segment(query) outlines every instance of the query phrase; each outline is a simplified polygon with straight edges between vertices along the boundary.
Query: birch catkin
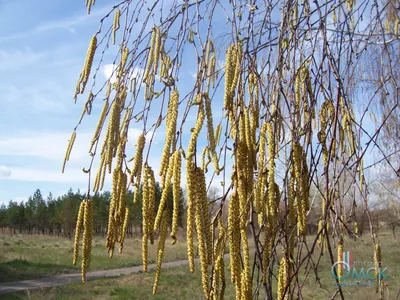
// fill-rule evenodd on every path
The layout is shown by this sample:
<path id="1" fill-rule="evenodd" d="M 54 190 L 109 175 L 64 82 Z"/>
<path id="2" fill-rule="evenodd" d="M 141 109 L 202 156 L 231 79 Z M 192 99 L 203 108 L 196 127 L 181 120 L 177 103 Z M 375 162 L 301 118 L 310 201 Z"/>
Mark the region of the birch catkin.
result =
<path id="1" fill-rule="evenodd" d="M 159 279 L 160 278 L 162 261 L 164 253 L 165 243 L 167 234 L 168 226 L 169 213 L 166 209 L 163 213 L 160 231 L 160 235 L 159 237 L 157 254 L 156 265 L 156 272 L 154 284 L 153 289 L 153 295 L 155 295 L 157 291 Z"/>
<path id="2" fill-rule="evenodd" d="M 168 108 L 166 124 L 166 135 L 164 147 L 161 159 L 160 166 L 160 176 L 165 176 L 168 166 L 168 162 L 170 158 L 170 154 L 172 142 L 175 137 L 177 121 L 178 116 L 179 94 L 176 89 L 171 95 L 170 102 Z"/>
<path id="3" fill-rule="evenodd" d="M 317 217 L 318 235 L 310 244 L 318 246 L 322 254 L 338 241 L 336 257 L 342 259 L 345 228 L 357 240 L 359 230 L 355 215 L 357 198 L 351 199 L 347 195 L 366 194 L 368 187 L 362 164 L 365 147 L 361 147 L 364 114 L 353 111 L 354 96 L 360 87 L 353 84 L 352 77 L 343 67 L 350 56 L 353 42 L 347 39 L 341 48 L 318 42 L 322 35 L 314 34 L 317 11 L 305 0 L 300 8 L 298 1 L 289 1 L 282 13 L 282 20 L 271 27 L 270 7 L 257 3 L 237 5 L 232 14 L 226 12 L 232 25 L 215 40 L 214 27 L 198 26 L 207 18 L 213 24 L 213 7 L 201 9 L 191 4 L 180 7 L 175 0 L 168 17 L 156 18 L 158 6 L 137 5 L 132 1 L 123 1 L 115 6 L 102 20 L 98 32 L 91 37 L 83 67 L 75 91 L 75 103 L 78 96 L 87 98 L 82 115 L 69 140 L 62 167 L 63 173 L 76 138 L 76 132 L 84 116 L 98 110 L 99 118 L 90 141 L 89 154 L 93 159 L 83 171 L 89 178 L 89 186 L 96 195 L 111 177 L 111 189 L 106 242 L 109 258 L 113 257 L 117 246 L 121 254 L 132 218 L 140 218 L 134 210 L 139 208 L 142 219 L 142 259 L 144 272 L 149 270 L 151 245 L 158 236 L 158 244 L 153 292 L 157 293 L 167 234 L 171 237 L 171 247 L 177 247 L 182 210 L 182 187 L 187 189 L 186 216 L 186 248 L 190 273 L 195 271 L 195 257 L 199 256 L 201 283 L 205 298 L 215 300 L 223 299 L 225 287 L 225 251 L 229 248 L 229 276 L 234 286 L 237 299 L 245 300 L 258 297 L 259 287 L 265 285 L 268 295 L 274 295 L 277 299 L 302 298 L 301 267 L 308 273 L 311 249 L 304 248 L 307 237 L 307 214 L 315 211 L 314 205 L 323 210 Z M 75 234 L 73 260 L 75 265 L 82 249 L 82 280 L 85 281 L 91 260 L 92 216 L 93 199 L 90 190 L 79 208 Z M 357 24 L 354 0 L 347 0 L 327 9 L 340 38 L 340 32 Z M 399 19 L 392 4 L 382 11 L 384 26 L 381 31 L 392 43 L 398 35 Z M 111 77 L 99 86 L 103 64 L 107 61 L 114 66 Z M 183 78 L 190 73 L 182 69 L 191 59 L 196 76 L 191 83 Z M 376 268 L 381 267 L 381 250 L 378 241 L 374 238 Z M 131 154 L 131 146 L 132 130 L 141 130 Z M 210 201 L 207 194 L 216 186 L 220 190 L 216 198 Z M 391 98 L 382 94 L 383 112 L 392 112 L 385 103 Z M 343 265 L 338 265 L 336 271 L 340 281 L 343 274 Z M 271 39 L 271 32 L 280 28 L 281 36 Z M 324 62 L 324 55 L 315 55 L 320 50 L 333 58 Z M 86 0 L 88 13 L 96 0 Z M 145 21 L 142 30 L 137 31 L 133 25 Z M 159 160 L 153 170 L 149 165 L 155 158 Z M 112 59 L 108 49 L 118 49 Z M 135 205 L 127 202 L 132 192 Z M 251 30 L 249 35 L 243 35 L 243 28 Z M 349 177 L 359 185 L 347 184 Z M 108 18 L 109 22 L 106 31 L 103 22 Z M 193 51 L 192 56 L 187 53 L 188 45 Z M 154 171 L 159 177 L 160 186 L 156 181 Z M 259 23 L 264 12 L 265 22 Z M 147 8 L 148 18 L 142 18 Z M 183 167 L 187 176 L 181 175 Z"/>
<path id="4" fill-rule="evenodd" d="M 173 210 L 172 227 L 170 236 L 173 239 L 172 244 L 175 244 L 177 240 L 176 233 L 177 235 L 178 226 L 179 210 L 180 194 L 181 172 L 181 155 L 179 150 L 176 150 L 174 154 L 174 160 L 175 160 L 173 164 L 174 168 L 172 172 L 173 172 Z"/>
<path id="5" fill-rule="evenodd" d="M 83 225 L 83 217 L 85 209 L 85 201 L 82 201 L 79 208 L 76 226 L 75 231 L 74 251 L 73 264 L 74 265 L 76 265 L 79 252 L 79 245 L 80 233 L 82 229 Z"/>
<path id="6" fill-rule="evenodd" d="M 194 223 L 196 208 L 196 204 L 195 200 L 196 194 L 196 179 L 194 176 L 194 172 L 195 164 L 189 159 L 186 164 L 187 193 L 187 250 L 189 265 L 190 272 L 194 273 L 194 244 L 193 237 L 194 227 Z"/>

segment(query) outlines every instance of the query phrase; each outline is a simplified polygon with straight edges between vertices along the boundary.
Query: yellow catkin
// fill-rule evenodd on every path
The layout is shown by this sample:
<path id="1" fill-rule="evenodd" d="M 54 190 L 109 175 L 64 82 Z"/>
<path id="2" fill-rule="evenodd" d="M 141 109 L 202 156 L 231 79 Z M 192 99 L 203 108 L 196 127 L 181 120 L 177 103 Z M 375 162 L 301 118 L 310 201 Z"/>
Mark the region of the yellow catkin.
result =
<path id="1" fill-rule="evenodd" d="M 243 249 L 243 265 L 244 267 L 242 275 L 243 276 L 242 287 L 242 295 L 243 295 L 242 299 L 246 299 L 251 300 L 252 298 L 252 281 L 251 274 L 250 257 L 248 241 L 248 238 L 245 229 L 241 229 L 242 251 Z M 243 283 L 245 283 L 244 285 L 243 287 Z"/>
<path id="2" fill-rule="evenodd" d="M 78 213 L 76 226 L 75 231 L 74 251 L 73 261 L 73 265 L 76 265 L 79 251 L 79 245 L 80 233 L 82 229 L 83 225 L 83 218 L 85 207 L 85 201 L 82 201 L 80 205 Z"/>
<path id="3" fill-rule="evenodd" d="M 312 83 L 309 71 L 308 69 L 304 67 L 302 71 L 303 81 L 303 94 L 304 92 L 303 98 L 303 102 L 304 120 L 304 124 L 308 123 L 310 119 L 310 112 L 308 98 L 309 98 L 311 102 L 311 104 L 314 98 L 312 87 Z"/>
<path id="4" fill-rule="evenodd" d="M 195 98 L 194 102 L 199 104 L 197 120 L 195 126 L 192 130 L 191 129 L 192 133 L 189 143 L 186 157 L 187 159 L 191 159 L 195 154 L 197 138 L 202 128 L 205 116 L 204 111 L 204 106 L 201 95 L 199 93 Z"/>
<path id="5" fill-rule="evenodd" d="M 179 95 L 178 91 L 174 90 L 171 95 L 167 114 L 166 127 L 166 136 L 162 155 L 160 165 L 160 176 L 165 176 L 166 172 L 168 168 L 168 162 L 170 158 L 171 144 L 175 138 L 177 122 L 178 115 Z"/>
<path id="6" fill-rule="evenodd" d="M 92 202 L 89 198 L 86 202 L 83 219 L 83 238 L 82 261 L 81 269 L 82 275 L 82 282 L 86 282 L 86 275 L 91 259 L 91 250 L 93 225 L 92 216 Z"/>
<path id="7" fill-rule="evenodd" d="M 89 15 L 91 11 L 91 7 L 94 5 L 95 1 L 96 0 L 86 0 L 87 12 Z"/>
<path id="8" fill-rule="evenodd" d="M 322 248 L 322 251 L 324 251 L 323 247 L 324 237 L 324 231 L 323 226 L 324 222 L 323 220 L 319 220 L 318 225 L 318 232 L 320 232 L 321 230 L 321 232 L 318 238 L 318 245 L 321 250 Z"/>
<path id="9" fill-rule="evenodd" d="M 173 158 L 172 156 L 171 162 L 168 167 L 168 172 L 166 178 L 166 182 L 163 188 L 159 206 L 158 209 L 155 219 L 153 230 L 157 231 L 158 227 L 159 227 L 167 200 L 170 188 L 171 188 L 171 179 L 173 174 L 175 161 L 174 156 L 179 152 L 175 152 Z"/>
<path id="10" fill-rule="evenodd" d="M 246 108 L 244 112 L 245 114 L 245 137 L 248 154 L 247 153 L 248 159 L 247 157 L 248 164 L 247 162 L 248 172 L 248 183 L 251 187 L 253 182 L 252 178 L 253 170 L 255 162 L 255 140 L 253 137 L 252 130 L 252 126 L 250 118 L 250 114 L 249 109 Z"/>
<path id="11" fill-rule="evenodd" d="M 262 264 L 263 266 L 263 279 L 264 283 L 266 283 L 268 278 L 268 271 L 271 253 L 274 240 L 272 237 L 272 227 L 270 223 L 267 223 L 264 235 L 264 243 Z"/>
<path id="12" fill-rule="evenodd" d="M 153 230 L 155 218 L 154 212 L 155 208 L 155 197 L 156 189 L 155 187 L 156 183 L 155 179 L 154 172 L 150 166 L 149 168 L 149 191 L 148 212 L 148 226 L 150 242 L 152 245 L 154 241 L 154 238 Z"/>
<path id="13" fill-rule="evenodd" d="M 334 24 L 336 25 L 337 21 L 337 17 L 336 12 L 337 11 L 333 10 L 332 15 L 332 19 Z"/>
<path id="14" fill-rule="evenodd" d="M 67 147 L 66 152 L 63 163 L 62 169 L 62 173 L 64 173 L 66 162 L 69 161 L 70 155 L 71 152 L 76 138 L 76 131 L 74 130 L 72 134 Z"/>
<path id="15" fill-rule="evenodd" d="M 104 142 L 106 146 L 106 150 L 105 154 L 106 164 L 108 167 L 108 172 L 111 173 L 112 169 L 112 162 L 114 155 L 115 150 L 118 146 L 119 134 L 119 127 L 121 115 L 121 108 L 120 104 L 118 100 L 114 100 L 111 106 L 110 118 L 107 130 L 107 138 Z"/>
<path id="16" fill-rule="evenodd" d="M 207 122 L 208 137 L 209 145 L 209 150 L 211 153 L 215 171 L 215 172 L 218 176 L 220 171 L 219 169 L 218 162 L 218 156 L 216 150 L 216 140 L 214 134 L 214 129 L 212 115 L 211 103 L 211 99 L 209 98 L 208 94 L 204 94 L 205 112 L 206 112 Z"/>
<path id="17" fill-rule="evenodd" d="M 125 210 L 124 220 L 123 218 L 123 223 L 121 231 L 120 244 L 119 252 L 120 254 L 122 253 L 124 241 L 127 229 L 129 218 L 129 210 L 127 207 Z"/>
<path id="18" fill-rule="evenodd" d="M 219 232 L 217 241 L 214 244 L 214 257 L 216 257 L 213 275 L 212 277 L 213 279 L 210 296 L 211 299 L 220 300 L 224 299 L 224 293 L 226 285 L 225 279 L 225 275 L 224 256 L 225 250 L 226 232 L 221 217 L 218 221 L 218 230 Z"/>
<path id="19" fill-rule="evenodd" d="M 142 226 L 143 234 L 148 236 L 149 232 L 148 228 L 149 220 L 149 200 L 150 196 L 149 179 L 150 173 L 149 175 L 149 170 L 148 166 L 144 166 L 143 176 L 142 193 Z"/>
<path id="20" fill-rule="evenodd" d="M 205 238 L 206 242 L 206 247 L 207 261 L 210 265 L 212 261 L 212 235 L 210 217 L 208 205 L 206 180 L 205 175 L 203 170 L 197 167 L 198 177 L 198 196 L 201 200 L 201 212 Z"/>
<path id="21" fill-rule="evenodd" d="M 129 48 L 125 47 L 124 46 L 124 51 L 123 49 L 122 54 L 119 68 L 118 77 L 122 77 L 123 74 L 125 70 L 125 66 L 127 62 L 129 55 Z"/>
<path id="22" fill-rule="evenodd" d="M 89 153 L 93 153 L 92 152 L 93 147 L 98 140 L 100 136 L 100 133 L 104 123 L 109 108 L 109 104 L 108 100 L 106 101 L 105 101 L 99 118 L 92 140 L 90 144 Z"/>
<path id="23" fill-rule="evenodd" d="M 95 52 L 97 45 L 97 39 L 96 35 L 94 35 L 91 40 L 88 48 L 86 57 L 80 81 L 80 93 L 83 94 L 90 74 L 93 61 Z"/>
<path id="24" fill-rule="evenodd" d="M 359 233 L 359 226 L 358 222 L 354 222 L 354 234 L 358 235 Z"/>
<path id="25" fill-rule="evenodd" d="M 118 8 L 115 13 L 113 22 L 112 37 L 112 42 L 113 46 L 115 44 L 116 32 L 120 27 L 120 9 Z"/>
<path id="26" fill-rule="evenodd" d="M 143 150 L 146 142 L 144 133 L 142 133 L 139 137 L 136 146 L 136 152 L 134 160 L 134 165 L 131 174 L 131 182 L 135 187 L 136 188 L 133 202 L 136 203 L 138 199 L 139 195 L 141 176 L 142 171 L 143 155 Z"/>
<path id="27" fill-rule="evenodd" d="M 210 162 L 211 161 L 205 159 L 208 159 L 209 155 L 208 147 L 204 147 L 202 151 L 201 158 L 202 156 L 201 166 L 202 164 L 202 169 L 206 172 L 208 172 L 208 168 L 207 170 L 208 165 Z"/>
<path id="28" fill-rule="evenodd" d="M 222 125 L 220 124 L 218 124 L 216 128 L 215 135 L 216 144 L 218 144 L 220 140 L 222 128 Z"/>
<path id="29" fill-rule="evenodd" d="M 146 272 L 148 271 L 148 235 L 145 233 L 144 232 L 142 239 L 142 255 L 143 271 Z"/>
<path id="30" fill-rule="evenodd" d="M 302 200 L 304 208 L 304 213 L 305 215 L 309 209 L 309 172 L 307 163 L 307 159 L 306 152 L 301 147 L 302 153 L 301 159 L 302 166 L 301 164 L 302 169 L 301 176 L 301 180 L 300 182 L 302 190 Z M 304 215 L 304 219 L 306 219 L 306 216 Z"/>
<path id="31" fill-rule="evenodd" d="M 378 293 L 380 288 L 382 279 L 380 275 L 380 271 L 382 267 L 382 261 L 381 248 L 379 242 L 375 244 L 374 263 L 375 270 L 376 284 L 376 292 Z"/>
<path id="32" fill-rule="evenodd" d="M 359 175 L 359 188 L 361 193 L 363 193 L 364 177 L 364 170 L 363 172 L 364 166 L 363 160 L 362 158 L 358 167 Z"/>
<path id="33" fill-rule="evenodd" d="M 153 52 L 154 57 L 153 61 L 154 65 L 153 66 L 153 71 L 155 75 L 157 72 L 161 50 L 161 30 L 157 27 L 156 27 L 157 29 L 155 38 L 154 53 Z"/>
<path id="34" fill-rule="evenodd" d="M 135 183 L 134 179 L 136 178 L 136 180 L 138 176 L 142 167 L 143 157 L 143 151 L 145 144 L 146 141 L 144 133 L 142 133 L 138 138 L 136 145 L 136 152 L 134 160 L 134 164 L 133 168 L 131 172 L 131 182 Z"/>
<path id="35" fill-rule="evenodd" d="M 302 76 L 301 78 L 302 73 L 301 71 L 301 67 L 297 69 L 297 70 L 295 78 L 295 108 L 294 112 L 296 116 L 298 116 L 300 111 L 301 95 L 301 90 L 300 86 L 302 81 Z"/>
<path id="36" fill-rule="evenodd" d="M 281 259 L 280 263 L 278 279 L 277 298 L 279 300 L 287 299 L 288 297 L 286 292 L 285 294 L 285 290 L 288 282 L 288 267 L 287 260 L 285 256 L 284 255 Z"/>
<path id="37" fill-rule="evenodd" d="M 117 226 L 116 221 L 114 217 L 115 213 L 118 209 L 119 194 L 118 194 L 120 190 L 118 186 L 120 174 L 121 174 L 121 170 L 119 169 L 115 169 L 113 173 L 112 182 L 112 187 L 111 200 L 109 210 L 108 226 L 107 233 L 106 245 L 109 250 L 109 251 L 113 251 L 114 247 L 117 237 Z M 111 256 L 112 252 L 109 252 Z"/>
<path id="38" fill-rule="evenodd" d="M 93 191 L 94 192 L 96 193 L 97 192 L 100 190 L 102 190 L 104 185 L 106 172 L 106 168 L 104 156 L 101 156 L 100 166 L 98 170 L 98 174 L 96 175 L 97 185 L 94 186 Z"/>
<path id="39" fill-rule="evenodd" d="M 317 136 L 320 143 L 321 142 L 324 165 L 326 167 L 328 163 L 329 153 L 326 144 L 327 132 L 326 134 L 327 127 L 329 123 L 333 117 L 334 113 L 334 107 L 331 99 L 326 99 L 322 105 L 319 113 L 320 121 L 320 131 L 319 131 Z"/>
<path id="40" fill-rule="evenodd" d="M 288 222 L 286 222 L 287 233 L 290 237 L 289 248 L 289 255 L 293 257 L 294 253 L 294 242 L 295 234 L 292 233 L 293 229 L 296 225 L 296 202 L 295 181 L 295 169 L 293 161 L 293 157 L 292 159 L 292 163 L 289 169 L 290 171 L 290 176 L 288 190 L 289 201 L 288 208 L 289 209 L 288 216 Z"/>
<path id="41" fill-rule="evenodd" d="M 160 235 L 159 237 L 157 254 L 156 265 L 156 271 L 155 280 L 153 288 L 153 295 L 155 295 L 157 291 L 158 284 L 160 276 L 161 270 L 162 261 L 164 252 L 165 242 L 167 234 L 168 226 L 169 213 L 166 209 L 163 213 L 160 231 Z"/>
<path id="42" fill-rule="evenodd" d="M 156 27 L 154 27 L 152 31 L 150 46 L 147 64 L 146 68 L 144 72 L 143 81 L 146 82 L 148 81 L 149 75 L 152 69 L 153 64 L 154 60 L 154 54 L 156 45 L 157 35 L 159 34 L 158 32 L 158 28 Z"/>
<path id="43" fill-rule="evenodd" d="M 209 73 L 211 80 L 211 84 L 212 88 L 215 88 L 215 84 L 217 75 L 215 70 L 216 68 L 216 55 L 214 51 L 212 58 L 211 56 L 210 64 Z"/>
<path id="44" fill-rule="evenodd" d="M 231 45 L 228 49 L 226 54 L 225 73 L 225 81 L 224 102 L 224 109 L 228 111 L 231 110 L 233 100 L 233 96 L 231 92 L 231 88 L 233 81 L 235 73 L 236 63 L 236 56 L 235 45 Z"/>
<path id="45" fill-rule="evenodd" d="M 338 243 L 337 257 L 337 261 L 343 261 L 343 242 L 341 239 Z M 337 277 L 339 281 L 341 280 L 342 276 L 343 267 L 341 263 L 339 264 L 337 264 Z"/>
<path id="46" fill-rule="evenodd" d="M 120 168 L 116 168 L 113 172 L 112 179 L 112 190 L 110 207 L 109 214 L 109 223 L 113 223 L 113 224 L 117 229 L 119 225 L 117 217 L 119 212 L 120 200 L 120 184 L 122 175 L 122 171 Z M 113 237 L 113 241 L 115 242 L 117 241 L 117 237 L 116 233 Z M 115 233 L 117 232 L 112 232 Z"/>
<path id="47" fill-rule="evenodd" d="M 268 123 L 264 123 L 261 128 L 260 132 L 259 149 L 258 166 L 257 168 L 258 172 L 258 176 L 257 187 L 256 187 L 254 200 L 255 204 L 255 208 L 258 213 L 260 217 L 259 225 L 261 225 L 264 208 L 263 204 L 264 192 L 266 186 L 267 180 L 267 175 L 265 162 L 266 156 L 266 135 L 267 131 Z"/>
<path id="48" fill-rule="evenodd" d="M 124 223 L 123 222 L 123 218 L 125 217 L 126 201 L 127 181 L 127 175 L 126 173 L 122 173 L 120 176 L 118 185 L 119 187 L 119 205 L 118 216 L 120 224 Z"/>
<path id="49" fill-rule="evenodd" d="M 180 151 L 176 149 L 174 156 L 175 161 L 174 162 L 173 167 L 174 165 L 173 174 L 173 210 L 172 227 L 170 236 L 173 239 L 172 244 L 175 244 L 177 240 L 176 233 L 177 235 L 178 226 L 179 210 L 180 194 L 181 172 L 181 165 L 182 161 Z"/>
<path id="50" fill-rule="evenodd" d="M 242 59 L 243 52 L 242 48 L 242 44 L 240 41 L 236 46 L 235 51 L 236 49 L 236 60 L 233 78 L 230 91 L 231 92 L 231 96 L 233 97 L 235 90 L 239 81 L 241 69 Z"/>
<path id="51" fill-rule="evenodd" d="M 200 257 L 200 261 L 202 277 L 202 284 L 204 293 L 207 299 L 208 297 L 208 261 L 209 253 L 208 249 L 207 236 L 207 231 L 209 231 L 208 224 L 204 220 L 204 204 L 207 200 L 205 181 L 204 174 L 201 169 L 197 168 L 195 170 L 195 177 L 196 181 L 195 186 L 195 202 L 196 207 L 195 214 L 195 220 L 199 251 Z"/>
<path id="52" fill-rule="evenodd" d="M 303 165 L 302 148 L 297 141 L 293 143 L 293 152 L 294 174 L 296 182 L 296 201 L 295 205 L 297 210 L 298 222 L 298 235 L 303 235 L 306 231 L 306 208 L 307 204 L 305 203 L 309 200 L 304 199 L 307 197 L 308 199 L 308 193 L 304 189 L 306 185 L 308 186 L 308 178 L 304 179 L 303 174 Z M 307 182 L 305 183 L 305 179 Z"/>
<path id="53" fill-rule="evenodd" d="M 239 228 L 240 221 L 240 217 L 239 200 L 236 193 L 231 195 L 228 204 L 228 233 L 229 243 L 230 261 L 231 279 L 232 283 L 238 283 L 238 279 L 240 282 L 240 271 L 241 267 L 240 256 L 240 226 Z"/>
<path id="54" fill-rule="evenodd" d="M 275 151 L 276 147 L 275 143 L 276 143 L 272 124 L 269 122 L 267 126 L 268 142 L 268 158 L 269 162 L 268 169 L 269 180 L 268 187 L 268 205 L 269 210 L 268 212 L 270 225 L 271 224 L 275 227 L 276 215 L 276 210 L 275 185 Z"/>
<path id="55" fill-rule="evenodd" d="M 248 199 L 249 190 L 248 173 L 248 156 L 249 152 L 247 147 L 246 138 L 246 124 L 244 115 L 242 114 L 239 120 L 239 137 L 236 159 L 235 163 L 237 175 L 237 179 L 235 182 L 235 187 L 237 188 L 240 206 L 241 215 L 240 222 L 240 229 L 246 228 L 247 223 L 250 205 L 250 199 Z"/>
<path id="56" fill-rule="evenodd" d="M 187 250 L 189 265 L 190 272 L 194 273 L 194 243 L 193 239 L 194 223 L 196 207 L 195 199 L 196 193 L 196 183 L 195 178 L 193 178 L 194 171 L 195 165 L 191 160 L 187 160 L 186 165 L 187 192 Z"/>

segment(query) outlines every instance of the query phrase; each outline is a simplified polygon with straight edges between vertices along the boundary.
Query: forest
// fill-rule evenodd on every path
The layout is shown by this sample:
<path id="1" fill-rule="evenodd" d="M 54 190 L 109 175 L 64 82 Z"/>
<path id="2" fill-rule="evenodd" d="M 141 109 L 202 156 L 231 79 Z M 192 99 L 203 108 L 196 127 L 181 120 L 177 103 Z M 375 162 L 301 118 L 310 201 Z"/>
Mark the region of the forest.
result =
<path id="1" fill-rule="evenodd" d="M 26 202 L 22 201 L 20 203 L 10 200 L 7 206 L 3 204 L 0 207 L 0 233 L 17 234 L 23 233 L 32 234 L 44 234 L 73 237 L 80 203 L 85 199 L 85 194 L 78 190 L 74 192 L 71 188 L 67 193 L 58 197 L 54 197 L 51 192 L 47 197 L 44 197 L 39 188 L 30 196 Z M 107 232 L 108 219 L 111 194 L 109 191 L 104 191 L 93 196 L 93 214 L 95 218 L 93 226 L 94 234 L 104 236 Z M 142 217 L 141 213 L 142 209 L 142 190 L 141 188 L 138 201 L 133 204 L 133 193 L 127 193 L 126 198 L 126 204 L 129 208 L 131 212 L 127 229 L 127 236 L 142 233 Z M 179 216 L 179 226 L 182 227 L 182 219 L 184 207 L 184 196 L 181 188 L 181 194 L 179 208 L 180 212 Z M 162 190 L 158 182 L 156 185 L 156 205 L 160 202 Z M 172 205 L 172 190 L 167 199 L 167 205 Z"/>

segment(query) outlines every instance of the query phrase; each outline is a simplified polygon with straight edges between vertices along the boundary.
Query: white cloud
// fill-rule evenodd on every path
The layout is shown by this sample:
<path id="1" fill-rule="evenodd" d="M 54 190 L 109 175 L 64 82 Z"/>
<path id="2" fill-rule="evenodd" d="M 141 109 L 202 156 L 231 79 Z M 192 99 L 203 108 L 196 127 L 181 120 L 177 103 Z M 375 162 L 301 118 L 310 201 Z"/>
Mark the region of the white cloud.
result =
<path id="1" fill-rule="evenodd" d="M 33 182 L 66 183 L 76 183 L 83 184 L 87 182 L 88 178 L 88 174 L 86 174 L 80 169 L 74 168 L 66 169 L 64 175 L 59 168 L 58 170 L 45 170 L 39 167 L 35 168 L 18 167 L 14 167 L 12 175 L 5 179 L 10 180 Z"/>
<path id="2" fill-rule="evenodd" d="M 18 136 L 4 137 L 6 136 L 0 137 L 0 155 L 37 157 L 48 160 L 52 160 L 59 161 L 60 165 L 62 163 L 67 145 L 71 135 L 71 132 L 42 132 L 38 131 L 36 132 L 23 133 Z M 70 161 L 81 161 L 89 157 L 88 151 L 89 143 L 92 137 L 92 134 L 88 132 L 78 132 L 74 146 L 70 156 Z"/>
<path id="3" fill-rule="evenodd" d="M 12 175 L 12 171 L 7 167 L 3 165 L 0 165 L 0 178 L 5 177 L 10 177 Z"/>
<path id="4" fill-rule="evenodd" d="M 135 128 L 129 128 L 128 131 L 128 142 L 133 146 L 135 146 L 138 138 L 141 135 L 142 131 L 142 130 Z"/>
<path id="5" fill-rule="evenodd" d="M 141 78 L 144 72 L 144 69 L 139 67 L 134 67 L 131 71 L 129 75 L 128 76 L 129 79 L 134 78 Z"/>
<path id="6" fill-rule="evenodd" d="M 27 201 L 29 197 L 25 196 L 16 196 L 14 201 L 18 203 L 23 202 L 21 201 L 25 202 Z"/>
<path id="7" fill-rule="evenodd" d="M 105 64 L 103 67 L 103 73 L 107 80 L 108 79 L 110 78 L 110 82 L 113 83 L 117 82 L 116 81 L 116 74 L 115 69 L 116 71 L 116 66 L 113 64 Z"/>
<path id="8" fill-rule="evenodd" d="M 107 64 L 103 65 L 103 74 L 108 81 L 109 78 L 111 83 L 115 83 L 116 81 L 116 71 L 118 66 L 113 64 Z M 135 67 L 133 68 L 132 68 L 128 76 L 128 79 L 135 78 L 141 78 L 144 72 L 144 69 L 139 67 Z"/>

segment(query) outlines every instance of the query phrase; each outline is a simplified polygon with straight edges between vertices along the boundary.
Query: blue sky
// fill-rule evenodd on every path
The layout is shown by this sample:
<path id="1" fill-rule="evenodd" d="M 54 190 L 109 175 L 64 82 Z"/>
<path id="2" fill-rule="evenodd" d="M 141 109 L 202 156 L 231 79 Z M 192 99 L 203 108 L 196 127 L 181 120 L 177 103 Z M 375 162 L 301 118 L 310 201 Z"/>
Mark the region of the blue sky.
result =
<path id="1" fill-rule="evenodd" d="M 84 1 L 24 0 L 0 1 L 0 71 L 2 75 L 0 86 L 0 204 L 12 200 L 17 201 L 26 200 L 38 187 L 46 197 L 50 191 L 55 197 L 64 194 L 70 188 L 84 190 L 87 186 L 87 176 L 81 170 L 90 163 L 88 148 L 102 103 L 94 104 L 92 116 L 86 116 L 78 131 L 76 141 L 64 174 L 60 171 L 68 141 L 81 113 L 85 95 L 81 96 L 75 105 L 73 99 L 76 84 L 84 62 L 89 40 L 98 28 L 100 18 L 107 14 L 115 3 L 115 0 L 97 0 L 90 15 L 87 15 Z M 192 88 L 196 70 L 189 53 L 188 59 L 184 59 L 185 66 L 180 73 L 181 78 L 180 85 L 182 95 Z M 163 128 L 159 128 L 150 157 L 150 165 L 157 171 L 163 143 Z M 105 57 L 104 66 L 100 71 L 99 81 L 104 82 L 110 75 L 113 59 L 116 52 L 110 48 L 110 55 Z M 127 153 L 133 156 L 136 139 L 142 129 L 132 124 L 129 134 Z M 214 110 L 214 127 L 220 120 L 221 116 Z M 196 111 L 191 109 L 189 121 L 194 124 Z M 218 28 L 225 23 L 225 19 L 221 18 L 217 21 Z M 110 189 L 110 177 L 106 181 L 105 189 Z M 373 161 L 368 150 L 367 164 Z M 191 133 L 186 131 L 184 146 Z M 222 178 L 218 177 L 214 182 L 218 185 Z M 368 129 L 373 133 L 373 125 L 369 124 Z M 207 175 L 209 180 L 212 174 L 210 171 Z M 222 54 L 218 60 L 224 59 Z"/>
<path id="2" fill-rule="evenodd" d="M 55 196 L 65 193 L 70 187 L 76 189 L 85 187 L 87 180 L 81 169 L 89 162 L 88 143 L 91 139 L 95 116 L 90 116 L 78 132 L 77 140 L 68 165 L 64 174 L 60 172 L 67 142 L 82 110 L 82 100 L 76 106 L 73 101 L 75 86 L 84 61 L 88 42 L 98 27 L 98 21 L 112 6 L 113 1 L 97 0 L 91 14 L 87 15 L 84 1 L 14 0 L 12 1 L 0 1 L 0 70 L 1 74 L 0 91 L 0 203 L 6 203 L 11 199 L 19 201 L 24 200 L 39 187 L 45 196 L 51 191 Z"/>
<path id="3" fill-rule="evenodd" d="M 102 103 L 95 104 L 92 116 L 86 116 L 78 131 L 76 141 L 64 174 L 60 171 L 68 141 L 81 113 L 85 96 L 81 96 L 74 105 L 73 96 L 78 78 L 81 71 L 90 38 L 97 31 L 100 18 L 110 11 L 115 1 L 97 0 L 90 15 L 87 15 L 84 1 L 61 1 L 40 0 L 23 1 L 14 1 L 0 1 L 0 71 L 3 75 L 0 84 L 0 203 L 8 203 L 11 199 L 15 201 L 26 200 L 37 188 L 41 189 L 43 195 L 47 196 L 50 191 L 55 197 L 64 194 L 70 188 L 84 190 L 87 186 L 87 175 L 82 172 L 82 168 L 88 165 L 90 158 L 88 148 Z M 142 129 L 133 126 L 130 130 L 127 152 L 133 155 L 135 142 Z M 110 74 L 114 52 L 110 51 L 110 55 L 100 73 L 103 83 Z M 150 163 L 156 171 L 158 168 L 158 158 L 163 147 L 154 147 L 150 159 Z M 188 68 L 182 78 L 193 83 L 195 70 Z M 163 136 L 156 135 L 155 144 L 162 143 Z M 110 178 L 106 178 L 105 190 L 110 189 Z M 215 119 L 214 126 L 218 123 Z"/>

